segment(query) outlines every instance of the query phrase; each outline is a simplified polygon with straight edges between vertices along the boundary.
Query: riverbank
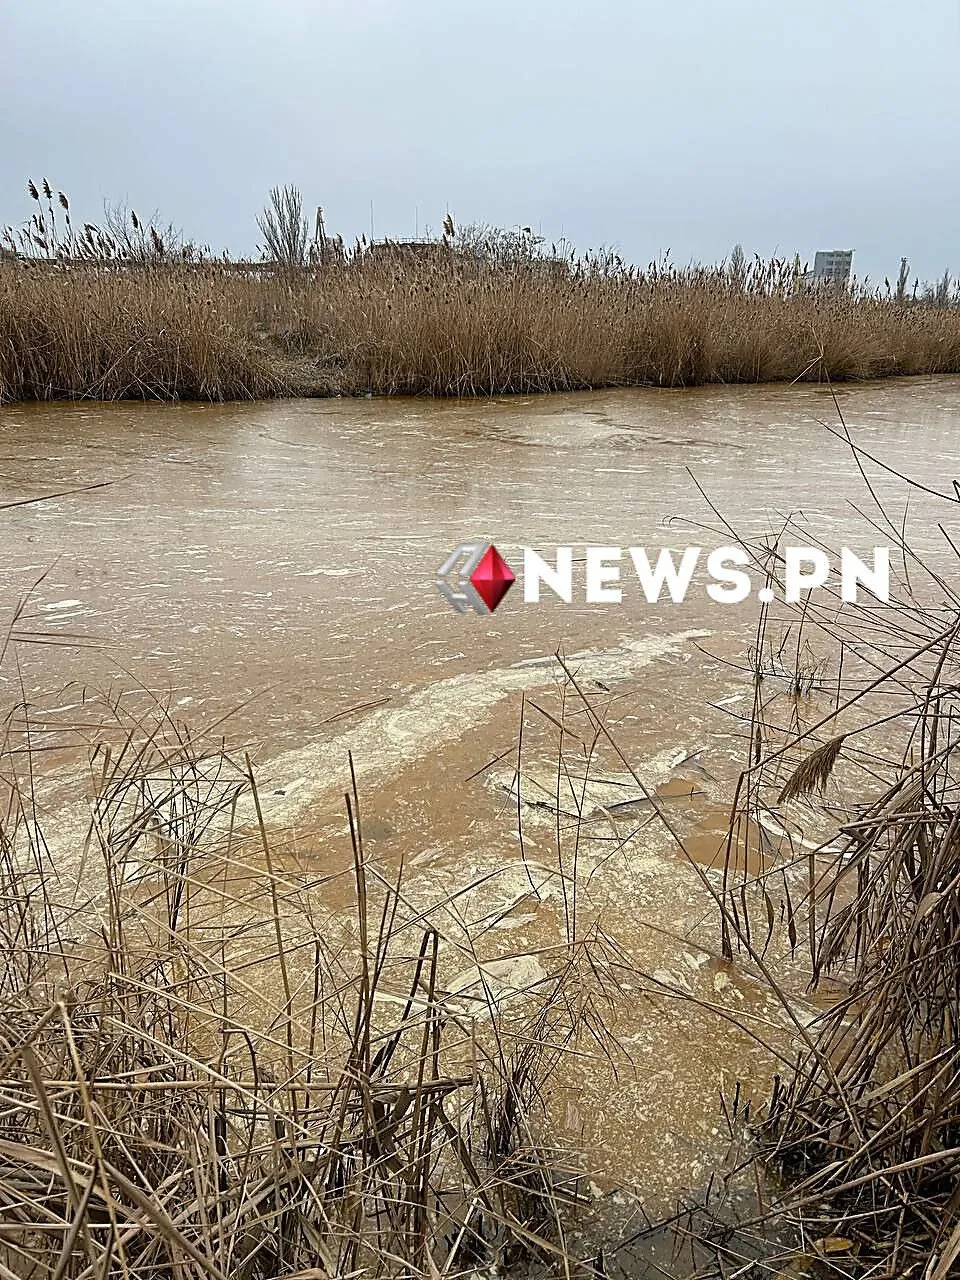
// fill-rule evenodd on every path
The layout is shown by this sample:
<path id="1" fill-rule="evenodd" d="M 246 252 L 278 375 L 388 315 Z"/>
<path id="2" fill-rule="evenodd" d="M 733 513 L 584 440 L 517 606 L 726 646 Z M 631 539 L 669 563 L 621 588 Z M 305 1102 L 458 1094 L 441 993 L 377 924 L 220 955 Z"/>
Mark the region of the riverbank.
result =
<path id="1" fill-rule="evenodd" d="M 439 250 L 431 255 L 352 256 L 295 274 L 239 273 L 227 263 L 116 265 L 11 261 L 0 263 L 0 401 L 75 399 L 177 399 L 207 401 L 342 394 L 470 396 L 637 386 L 682 387 L 708 384 L 867 379 L 901 375 L 960 372 L 960 308 L 901 302 L 857 292 L 807 289 L 785 263 L 758 264 L 743 277 L 722 268 L 629 268 L 612 259 L 501 261 Z"/>

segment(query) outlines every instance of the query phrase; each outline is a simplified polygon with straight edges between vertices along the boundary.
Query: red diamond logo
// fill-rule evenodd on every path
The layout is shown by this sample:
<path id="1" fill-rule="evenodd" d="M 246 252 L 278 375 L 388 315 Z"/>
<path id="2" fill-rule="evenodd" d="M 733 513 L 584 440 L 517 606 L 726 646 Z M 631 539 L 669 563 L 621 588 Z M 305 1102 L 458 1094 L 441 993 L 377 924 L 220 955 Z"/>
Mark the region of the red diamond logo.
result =
<path id="1" fill-rule="evenodd" d="M 492 613 L 497 608 L 515 580 L 515 575 L 492 543 L 487 549 L 470 578 L 471 584 Z"/>

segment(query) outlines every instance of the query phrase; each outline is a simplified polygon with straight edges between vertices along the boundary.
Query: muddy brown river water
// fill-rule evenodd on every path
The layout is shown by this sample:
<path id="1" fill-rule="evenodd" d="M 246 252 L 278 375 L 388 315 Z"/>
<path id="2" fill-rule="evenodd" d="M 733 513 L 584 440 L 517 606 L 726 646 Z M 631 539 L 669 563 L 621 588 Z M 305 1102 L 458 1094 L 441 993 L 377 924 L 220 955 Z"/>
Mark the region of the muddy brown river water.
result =
<path id="1" fill-rule="evenodd" d="M 0 584 L 8 614 L 24 599 L 17 632 L 49 643 L 15 645 L 18 668 L 0 673 L 7 706 L 25 690 L 39 734 L 50 726 L 52 782 L 69 754 L 63 727 L 81 718 L 93 691 L 152 692 L 197 729 L 212 727 L 253 752 L 263 784 L 265 816 L 290 859 L 322 861 L 345 838 L 342 800 L 351 750 L 364 800 L 367 840 L 383 859 L 408 861 L 410 899 L 427 904 L 484 881 L 441 911 L 455 959 L 457 930 L 468 924 L 488 939 L 488 958 L 535 981 L 538 954 L 558 938 L 567 905 L 549 871 L 557 823 L 548 732 L 534 731 L 523 783 L 529 871 L 517 862 L 515 781 L 509 765 L 523 701 L 554 707 L 558 648 L 568 655 L 583 687 L 607 696 L 620 740 L 639 776 L 676 808 L 676 823 L 709 863 L 744 749 L 739 711 L 749 710 L 748 654 L 758 605 L 717 606 L 696 583 L 683 604 L 649 604 L 627 580 L 622 605 L 524 603 L 518 586 L 490 617 L 456 614 L 435 590 L 436 571 L 453 546 L 491 538 L 509 562 L 521 563 L 521 548 L 714 545 L 734 539 L 692 528 L 718 522 L 706 499 L 742 536 L 759 536 L 794 512 L 826 543 L 865 551 L 880 540 L 854 507 L 870 508 L 869 495 L 841 439 L 833 395 L 822 387 L 777 387 L 660 392 L 638 390 L 472 402 L 333 400 L 219 405 L 19 405 L 0 408 L 0 503 L 102 485 L 0 512 Z M 663 1200 L 704 1178 L 717 1151 L 717 1090 L 740 1075 L 763 1091 L 771 1061 L 711 1014 L 648 1006 L 639 997 L 616 1016 L 633 1068 L 590 1100 L 594 1065 L 585 1060 L 564 1081 L 559 1114 L 603 1175 Z M 617 838 L 616 858 L 595 853 L 581 918 L 602 924 L 658 982 L 696 988 L 783 1032 L 781 1011 L 715 964 L 708 901 L 661 828 L 642 826 Z M 861 448 L 941 492 L 960 474 L 960 380 L 945 377 L 837 389 L 848 428 Z M 933 546 L 955 507 L 920 494 L 911 501 L 916 543 Z M 607 792 L 592 796 L 598 812 L 635 795 L 621 766 L 605 761 Z M 902 508 L 903 488 L 872 466 L 878 490 Z"/>
<path id="2" fill-rule="evenodd" d="M 622 638 L 659 637 L 703 627 L 728 633 L 750 626 L 749 608 L 716 607 L 697 591 L 684 605 L 652 606 L 628 591 L 622 606 L 569 606 L 555 601 L 524 607 L 516 590 L 491 619 L 455 615 L 433 588 L 436 569 L 457 542 L 492 537 L 509 561 L 522 545 L 683 545 L 693 537 L 668 520 L 713 520 L 691 472 L 725 518 L 745 534 L 768 530 L 787 512 L 802 512 L 821 536 L 866 547 L 873 538 L 849 503 L 869 504 L 848 452 L 817 420 L 837 425 L 836 409 L 826 389 L 781 386 L 665 392 L 635 391 L 476 402 L 342 400 L 210 405 L 19 405 L 0 408 L 0 501 L 107 481 L 108 487 L 4 513 L 0 573 L 8 602 L 34 587 L 24 622 L 51 635 L 80 635 L 86 647 L 65 647 L 27 664 L 30 695 L 46 698 L 73 679 L 92 685 L 134 677 L 151 688 L 189 700 L 195 715 L 216 717 L 253 698 L 233 722 L 273 754 L 312 735 L 319 721 L 358 702 L 405 695 L 451 678 L 511 666 L 556 650 L 608 649 Z M 955 379 L 920 379 L 838 390 L 850 426 L 861 446 L 934 485 L 960 471 L 960 383 Z"/>

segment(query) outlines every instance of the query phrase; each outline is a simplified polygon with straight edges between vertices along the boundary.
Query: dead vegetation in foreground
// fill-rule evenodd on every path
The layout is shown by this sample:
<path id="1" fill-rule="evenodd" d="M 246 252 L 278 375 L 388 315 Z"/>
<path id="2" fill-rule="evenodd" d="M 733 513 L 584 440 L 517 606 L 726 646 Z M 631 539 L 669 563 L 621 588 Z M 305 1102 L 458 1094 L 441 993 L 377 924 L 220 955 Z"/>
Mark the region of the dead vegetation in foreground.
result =
<path id="1" fill-rule="evenodd" d="M 240 264 L 206 258 L 130 214 L 115 215 L 109 227 L 72 227 L 68 197 L 30 186 L 38 210 L 11 247 L 28 246 L 33 258 L 0 253 L 0 401 L 75 399 L 188 399 L 217 401 L 308 394 L 479 396 L 631 386 L 686 387 L 700 384 L 840 379 L 960 372 L 960 307 L 945 294 L 920 303 L 898 292 L 806 287 L 798 259 L 679 268 L 664 260 L 636 269 L 612 254 L 544 256 L 531 239 L 502 234 L 462 240 L 454 232 L 418 251 L 385 245 L 320 253 L 313 264 L 239 271 Z"/>
<path id="2" fill-rule="evenodd" d="M 3 762 L 5 801 L 0 848 L 0 1275 L 7 1277 L 343 1277 L 365 1275 L 457 1275 L 487 1267 L 570 1266 L 564 1243 L 567 1211 L 581 1199 L 580 1172 L 544 1143 L 537 1127 L 543 1083 L 567 1045 L 581 1036 L 592 996 L 582 980 L 592 964 L 573 949 L 520 1007 L 501 1010 L 495 991 L 482 982 L 480 1021 L 438 981 L 438 932 L 405 902 L 401 869 L 391 881 L 365 854 L 356 787 L 346 795 L 351 853 L 328 875 L 278 870 L 263 823 L 242 823 L 238 806 L 260 807 L 250 763 L 200 749 L 168 716 L 159 713 L 93 753 L 93 815 L 79 865 L 55 866 L 27 785 L 31 756 L 9 727 Z M 329 894 L 354 897 L 354 919 L 333 918 L 322 905 Z"/>
<path id="3" fill-rule="evenodd" d="M 899 592 L 892 607 L 810 599 L 783 630 L 762 611 L 753 655 L 753 708 L 743 727 L 746 765 L 734 796 L 720 911 L 724 949 L 730 960 L 756 967 L 796 1020 L 794 1067 L 776 1078 L 768 1104 L 754 1124 L 752 1154 L 784 1181 L 764 1211 L 794 1231 L 800 1258 L 775 1275 L 804 1275 L 802 1258 L 828 1275 L 943 1280 L 960 1274 L 960 752 L 957 710 L 960 668 L 960 596 L 952 583 L 957 551 L 943 525 L 945 564 L 940 571 L 916 551 L 863 470 L 870 464 L 853 449 L 874 506 L 868 520 L 899 559 Z M 765 815 L 796 836 L 792 851 L 753 876 L 740 872 L 747 819 Z M 802 962 L 812 996 L 824 1010 L 811 1020 L 781 987 L 769 957 L 780 943 Z M 813 813 L 830 818 L 833 830 L 826 842 L 801 839 Z M 780 571 L 775 539 L 754 551 L 774 579 Z M 956 509 L 957 492 L 947 490 L 935 496 Z M 700 1230 L 709 1237 L 709 1220 L 700 1214 Z"/>

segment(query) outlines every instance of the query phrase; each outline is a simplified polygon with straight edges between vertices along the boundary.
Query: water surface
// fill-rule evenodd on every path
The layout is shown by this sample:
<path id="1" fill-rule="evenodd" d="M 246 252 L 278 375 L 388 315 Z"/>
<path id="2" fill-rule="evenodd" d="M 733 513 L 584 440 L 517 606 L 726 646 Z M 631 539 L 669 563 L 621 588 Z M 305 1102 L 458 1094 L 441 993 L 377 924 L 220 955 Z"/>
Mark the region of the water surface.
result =
<path id="1" fill-rule="evenodd" d="M 637 773 L 675 809 L 675 823 L 705 863 L 718 841 L 730 785 L 743 761 L 751 679 L 746 660 L 758 606 L 720 607 L 696 589 L 683 605 L 646 603 L 635 586 L 618 606 L 524 604 L 517 588 L 490 617 L 455 614 L 434 588 L 436 569 L 458 543 L 487 537 L 518 564 L 522 546 L 707 546 L 776 529 L 792 513 L 827 543 L 867 551 L 879 538 L 861 511 L 878 516 L 844 441 L 832 393 L 820 387 L 779 387 L 617 392 L 470 402 L 339 400 L 219 405 L 22 405 L 0 408 L 0 503 L 94 485 L 103 486 L 1 513 L 0 574 L 8 614 L 23 600 L 17 630 L 54 643 L 17 644 L 2 676 L 7 706 L 25 692 L 39 741 L 69 744 L 62 727 L 87 722 L 98 695 L 167 698 L 176 715 L 252 751 L 263 779 L 265 814 L 292 866 L 342 856 L 348 750 L 363 794 L 368 841 L 387 862 L 408 861 L 411 902 L 438 903 L 485 876 L 485 886 L 438 910 L 454 970 L 464 923 L 483 933 L 490 958 L 505 957 L 523 973 L 567 928 L 569 907 L 555 883 L 557 808 L 550 720 L 530 729 L 518 807 L 513 753 L 522 704 L 558 712 L 556 650 L 566 653 L 583 689 L 602 703 Z M 772 1064 L 709 1012 L 695 1025 L 643 1002 L 620 1004 L 617 1029 L 632 1048 L 633 1072 L 583 1105 L 599 1067 L 579 1062 L 558 1093 L 560 1113 L 613 1181 L 633 1180 L 663 1198 L 702 1176 L 717 1138 L 717 1089 L 740 1074 L 763 1086 Z M 578 928 L 599 921 L 657 981 L 695 987 L 784 1031 L 767 999 L 717 967 L 703 886 L 656 823 L 638 821 L 614 840 L 615 858 L 584 847 L 593 871 Z M 941 492 L 960 474 L 960 379 L 920 379 L 837 390 L 846 425 L 861 448 Z M 955 505 L 918 494 L 910 502 L 917 545 L 934 546 Z M 618 796 L 640 803 L 621 762 L 606 758 L 604 786 L 588 808 L 600 830 Z M 870 475 L 899 523 L 903 488 L 870 463 Z M 544 874 L 518 863 L 517 811 L 527 827 L 526 859 Z M 63 769 L 69 750 L 49 753 L 50 773 Z"/>

